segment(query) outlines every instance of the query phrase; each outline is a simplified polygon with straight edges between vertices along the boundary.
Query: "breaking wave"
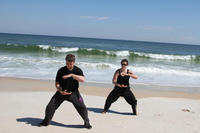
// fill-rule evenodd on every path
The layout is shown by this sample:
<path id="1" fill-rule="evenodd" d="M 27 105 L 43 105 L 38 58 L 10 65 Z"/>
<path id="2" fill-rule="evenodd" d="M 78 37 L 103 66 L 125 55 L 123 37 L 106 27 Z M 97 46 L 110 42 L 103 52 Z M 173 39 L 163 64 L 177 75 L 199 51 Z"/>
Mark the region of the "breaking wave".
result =
<path id="1" fill-rule="evenodd" d="M 179 60 L 194 61 L 198 63 L 200 63 L 200 56 L 194 55 L 171 55 L 163 54 L 147 53 L 137 52 L 125 50 L 121 51 L 107 50 L 97 49 L 91 48 L 87 48 L 69 47 L 64 47 L 45 45 L 27 45 L 9 44 L 0 44 L 0 51 L 6 52 L 19 53 L 23 52 L 24 53 L 46 53 L 50 54 L 57 53 L 61 54 L 66 53 L 75 53 L 79 55 L 88 56 L 86 55 L 105 56 L 127 57 L 134 58 L 150 59 L 167 60 Z"/>

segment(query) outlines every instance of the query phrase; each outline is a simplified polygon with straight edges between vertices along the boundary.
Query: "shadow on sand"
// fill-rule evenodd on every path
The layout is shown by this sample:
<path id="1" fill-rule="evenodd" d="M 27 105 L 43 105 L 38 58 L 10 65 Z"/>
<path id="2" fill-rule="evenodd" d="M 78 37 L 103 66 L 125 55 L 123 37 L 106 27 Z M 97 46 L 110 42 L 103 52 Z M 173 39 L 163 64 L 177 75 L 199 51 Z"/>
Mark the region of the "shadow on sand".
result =
<path id="1" fill-rule="evenodd" d="M 88 110 L 89 111 L 97 113 L 102 113 L 103 111 L 103 109 L 101 108 L 94 108 L 91 107 L 87 108 Z M 111 113 L 123 115 L 133 115 L 133 113 L 119 112 L 111 110 L 108 110 L 108 113 Z"/>
<path id="2" fill-rule="evenodd" d="M 39 126 L 39 123 L 42 122 L 43 119 L 37 118 L 25 117 L 27 118 L 17 118 L 16 121 L 19 122 L 23 122 L 27 124 L 30 124 L 32 126 Z M 51 120 L 50 125 L 51 125 L 63 127 L 70 128 L 84 128 L 84 126 L 82 125 L 66 125 L 58 122 L 52 121 Z"/>
<path id="3" fill-rule="evenodd" d="M 39 123 L 42 122 L 43 119 L 39 118 L 26 117 L 24 118 L 17 118 L 16 121 L 19 122 L 23 122 L 27 124 L 30 124 L 31 126 L 35 126 L 39 127 Z M 82 125 L 66 125 L 58 122 L 52 121 L 51 120 L 50 125 L 51 125 L 63 127 L 68 128 L 84 128 L 84 126 Z M 101 108 L 94 108 L 91 107 L 87 108 L 88 110 L 89 111 L 97 113 L 102 113 L 103 111 L 103 109 Z M 111 113 L 123 115 L 133 115 L 133 113 L 119 112 L 111 110 L 109 110 L 108 113 Z"/>

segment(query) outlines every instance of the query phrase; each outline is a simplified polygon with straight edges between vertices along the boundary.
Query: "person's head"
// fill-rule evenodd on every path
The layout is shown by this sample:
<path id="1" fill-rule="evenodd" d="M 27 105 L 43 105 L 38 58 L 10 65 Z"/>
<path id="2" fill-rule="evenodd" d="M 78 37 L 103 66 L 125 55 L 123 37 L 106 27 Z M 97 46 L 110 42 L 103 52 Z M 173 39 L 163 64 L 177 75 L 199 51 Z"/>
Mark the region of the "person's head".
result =
<path id="1" fill-rule="evenodd" d="M 122 68 L 126 68 L 127 65 L 128 67 L 128 60 L 127 59 L 123 59 L 122 58 L 121 63 Z"/>
<path id="2" fill-rule="evenodd" d="M 72 54 L 68 54 L 65 59 L 66 61 L 66 65 L 69 70 L 72 70 L 74 66 L 75 60 L 75 56 Z"/>

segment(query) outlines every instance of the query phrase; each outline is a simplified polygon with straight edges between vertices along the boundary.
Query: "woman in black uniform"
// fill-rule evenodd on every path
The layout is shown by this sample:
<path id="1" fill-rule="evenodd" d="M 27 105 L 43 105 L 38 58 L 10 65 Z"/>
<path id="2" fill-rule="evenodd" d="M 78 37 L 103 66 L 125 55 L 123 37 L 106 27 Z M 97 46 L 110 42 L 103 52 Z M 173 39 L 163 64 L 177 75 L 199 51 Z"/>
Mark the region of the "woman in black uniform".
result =
<path id="1" fill-rule="evenodd" d="M 133 111 L 133 115 L 137 115 L 136 109 L 137 101 L 134 95 L 130 89 L 129 83 L 129 79 L 130 77 L 136 79 L 137 79 L 137 76 L 132 72 L 126 68 L 128 65 L 128 61 L 127 59 L 123 59 L 122 61 L 121 59 L 121 68 L 116 71 L 113 77 L 113 79 L 112 81 L 115 86 L 114 88 L 108 96 L 106 100 L 105 106 L 104 107 L 104 111 L 101 113 L 106 113 L 110 107 L 112 103 L 116 101 L 120 96 L 124 97 L 127 102 L 132 106 Z"/>

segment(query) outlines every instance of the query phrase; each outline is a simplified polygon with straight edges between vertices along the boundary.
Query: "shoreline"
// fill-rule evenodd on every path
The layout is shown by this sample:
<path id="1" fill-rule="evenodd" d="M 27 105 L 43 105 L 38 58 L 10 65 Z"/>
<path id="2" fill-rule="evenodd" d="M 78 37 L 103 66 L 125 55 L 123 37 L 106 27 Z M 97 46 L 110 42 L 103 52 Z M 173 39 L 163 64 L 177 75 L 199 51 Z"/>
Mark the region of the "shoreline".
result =
<path id="1" fill-rule="evenodd" d="M 133 87 L 131 84 L 131 89 L 136 97 L 136 98 L 157 97 L 181 98 L 198 99 L 200 99 L 200 92 L 187 92 L 188 88 L 188 87 L 167 86 L 153 85 L 139 84 L 135 84 Z M 1 86 L 0 88 L 0 92 L 20 92 L 27 91 L 31 92 L 36 91 L 51 91 L 55 92 L 56 90 L 54 80 L 47 80 L 31 79 L 25 78 L 5 77 L 0 77 L 0 82 Z M 79 88 L 79 90 L 82 94 L 96 96 L 100 96 L 107 97 L 109 93 L 110 93 L 114 86 L 115 85 L 103 83 L 89 82 L 83 82 L 85 83 L 80 83 Z M 195 89 L 200 90 L 200 87 L 192 87 L 192 89 Z M 173 91 L 175 90 L 182 90 L 180 91 Z"/>

